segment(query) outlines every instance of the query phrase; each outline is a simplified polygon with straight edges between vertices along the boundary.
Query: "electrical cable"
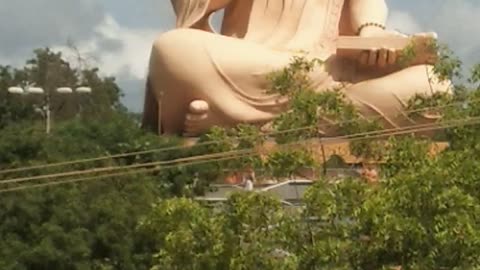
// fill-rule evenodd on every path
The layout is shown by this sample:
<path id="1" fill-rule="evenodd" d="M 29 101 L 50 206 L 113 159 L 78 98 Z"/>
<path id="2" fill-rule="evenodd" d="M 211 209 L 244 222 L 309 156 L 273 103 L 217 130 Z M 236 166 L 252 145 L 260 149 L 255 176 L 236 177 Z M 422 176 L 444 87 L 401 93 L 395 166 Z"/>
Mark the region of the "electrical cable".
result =
<path id="1" fill-rule="evenodd" d="M 70 161 L 60 162 L 48 164 L 29 166 L 0 170 L 0 175 L 10 173 L 22 172 L 32 170 L 41 169 L 86 163 L 117 158 L 123 158 L 132 156 L 163 152 L 186 149 L 203 146 L 218 144 L 224 141 L 209 141 L 196 144 L 192 146 L 175 146 L 132 152 L 113 155 L 108 155 L 92 158 L 81 159 Z M 462 101 L 440 106 L 435 106 L 412 110 L 405 111 L 404 113 L 409 114 L 426 111 L 451 107 L 464 104 Z M 279 131 L 269 132 L 262 135 L 266 136 L 278 135 L 280 134 L 306 130 L 311 129 L 318 128 L 319 126 L 315 125 L 313 126 L 309 126 Z M 320 125 L 322 127 L 326 127 L 335 126 L 341 124 L 353 123 L 359 121 L 358 119 L 354 119 L 336 123 Z M 376 120 L 382 118 L 381 115 L 369 120 Z M 478 102 L 480 99 L 476 99 L 469 102 Z M 239 139 L 244 137 L 238 137 Z"/>
<path id="2" fill-rule="evenodd" d="M 168 165 L 175 163 L 194 161 L 199 159 L 220 157 L 224 156 L 244 153 L 253 151 L 256 149 L 241 149 L 239 150 L 235 150 L 210 154 L 207 154 L 189 157 L 166 161 L 161 161 L 135 164 L 126 166 L 121 166 L 101 168 L 86 170 L 73 171 L 60 173 L 35 176 L 11 179 L 7 180 L 1 180 L 0 184 L 7 184 L 38 180 L 53 178 L 72 176 L 76 176 L 86 174 L 107 172 L 119 170 L 134 169 L 150 166 L 157 166 Z M 401 128 L 356 133 L 354 134 L 342 136 L 326 138 L 321 139 L 323 144 L 331 144 L 337 141 L 351 141 L 358 137 L 362 138 L 363 137 L 371 139 L 374 136 L 380 134 L 399 131 L 412 133 L 421 132 L 421 129 L 435 127 L 439 124 L 434 123 L 432 124 L 424 124 Z M 453 124 L 459 122 L 463 122 L 467 121 L 463 119 L 448 122 L 444 122 L 444 125 Z M 480 117 L 469 119 L 469 121 L 480 121 Z M 445 127 L 441 126 L 442 130 Z"/>
<path id="3" fill-rule="evenodd" d="M 64 183 L 73 183 L 105 178 L 150 172 L 159 171 L 170 168 L 174 168 L 182 166 L 190 166 L 195 164 L 199 164 L 211 162 L 217 162 L 223 160 L 235 159 L 240 158 L 244 156 L 238 155 L 233 155 L 235 156 L 211 160 L 210 159 L 204 160 L 195 160 L 191 162 L 170 165 L 163 167 L 159 167 L 151 169 L 147 169 L 131 171 L 130 172 L 118 173 L 76 179 L 60 181 L 54 181 L 40 184 L 32 185 L 28 185 L 20 186 L 12 188 L 0 189 L 0 193 L 15 191 L 32 188 L 49 186 L 50 185 L 56 185 Z M 451 123 L 450 125 L 438 126 L 425 127 L 416 129 L 409 129 L 399 130 L 395 132 L 391 132 L 384 134 L 378 134 L 373 136 L 365 137 L 359 137 L 348 140 L 353 141 L 361 139 L 370 139 L 386 137 L 394 135 L 398 135 L 407 134 L 414 132 L 419 132 L 430 131 L 461 126 L 473 125 L 480 124 L 480 117 L 476 117 L 471 119 L 460 121 L 464 123 Z M 260 153 L 245 153 L 245 156 L 251 156 L 260 155 Z M 283 147 L 286 145 L 281 145 L 279 147 Z M 302 144 L 298 142 L 294 144 Z"/>

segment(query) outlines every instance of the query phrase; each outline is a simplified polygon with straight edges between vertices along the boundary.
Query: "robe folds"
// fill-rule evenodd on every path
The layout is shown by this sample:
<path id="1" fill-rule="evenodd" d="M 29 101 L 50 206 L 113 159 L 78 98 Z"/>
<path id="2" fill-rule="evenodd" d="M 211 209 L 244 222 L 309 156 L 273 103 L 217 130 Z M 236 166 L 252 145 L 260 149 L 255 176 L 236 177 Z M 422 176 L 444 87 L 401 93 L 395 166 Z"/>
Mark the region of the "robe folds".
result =
<path id="1" fill-rule="evenodd" d="M 360 91 L 353 86 L 366 81 L 380 79 L 384 76 L 397 76 L 400 81 L 409 74 L 380 75 L 359 69 L 354 61 L 336 56 L 336 38 L 340 35 L 354 35 L 350 18 L 349 2 L 358 0 L 171 0 L 177 17 L 177 29 L 164 34 L 156 41 L 151 55 L 148 98 L 155 96 L 157 100 L 162 100 L 159 117 L 165 130 L 170 133 L 180 132 L 191 101 L 200 99 L 208 102 L 211 112 L 209 121 L 211 125 L 229 125 L 241 122 L 260 123 L 269 121 L 285 110 L 288 101 L 277 95 L 267 94 L 268 82 L 267 77 L 272 71 L 279 70 L 287 66 L 294 56 L 303 56 L 309 59 L 317 58 L 325 62 L 310 75 L 313 86 L 318 91 L 334 88 L 343 90 L 346 97 L 365 113 L 383 119 L 386 126 L 399 127 L 411 122 L 410 118 L 404 114 L 405 101 L 417 93 L 418 89 L 391 88 L 380 91 L 367 86 Z M 220 32 L 216 33 L 208 22 L 210 15 L 217 9 L 225 8 Z M 427 89 L 428 78 L 425 74 L 424 67 L 419 67 L 417 78 L 421 87 Z M 390 87 L 391 83 L 385 85 Z"/>

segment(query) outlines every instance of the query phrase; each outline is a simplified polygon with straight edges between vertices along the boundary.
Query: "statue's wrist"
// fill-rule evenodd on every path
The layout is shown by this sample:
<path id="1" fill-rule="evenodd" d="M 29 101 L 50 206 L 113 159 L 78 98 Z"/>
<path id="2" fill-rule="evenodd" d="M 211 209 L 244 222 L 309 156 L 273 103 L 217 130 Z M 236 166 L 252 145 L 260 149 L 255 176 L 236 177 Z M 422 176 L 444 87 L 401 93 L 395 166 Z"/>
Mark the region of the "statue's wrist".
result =
<path id="1" fill-rule="evenodd" d="M 362 36 L 367 36 L 374 35 L 376 34 L 385 32 L 386 28 L 383 24 L 372 22 L 368 22 L 359 26 L 357 30 L 357 35 Z"/>

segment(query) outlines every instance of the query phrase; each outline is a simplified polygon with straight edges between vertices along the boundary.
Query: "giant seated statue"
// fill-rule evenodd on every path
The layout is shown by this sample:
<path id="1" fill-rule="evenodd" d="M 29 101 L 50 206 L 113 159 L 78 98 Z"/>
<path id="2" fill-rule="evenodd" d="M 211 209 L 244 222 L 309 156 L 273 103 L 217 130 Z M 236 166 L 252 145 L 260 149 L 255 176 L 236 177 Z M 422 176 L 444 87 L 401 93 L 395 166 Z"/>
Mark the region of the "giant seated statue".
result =
<path id="1" fill-rule="evenodd" d="M 152 50 L 146 92 L 143 125 L 164 134 L 182 134 L 195 137 L 213 126 L 234 126 L 240 123 L 263 125 L 285 110 L 288 101 L 265 91 L 268 86 L 267 75 L 288 65 L 293 56 L 307 53 L 308 57 L 324 60 L 325 64 L 310 76 L 318 91 L 339 87 L 365 117 L 380 117 L 387 128 L 411 125 L 413 120 L 405 114 L 406 101 L 416 94 L 429 94 L 439 91 L 449 91 L 449 83 L 433 79 L 432 67 L 426 62 L 400 67 L 396 64 L 400 49 L 387 42 L 376 47 L 366 47 L 359 57 L 354 58 L 340 55 L 338 45 L 339 37 L 352 37 L 349 47 L 355 48 L 358 39 L 358 48 L 362 48 L 361 40 L 371 38 L 387 41 L 398 34 L 385 30 L 388 9 L 384 0 L 171 0 L 177 17 L 177 29 L 161 34 L 155 41 Z M 220 33 L 214 32 L 209 20 L 212 14 L 224 8 L 224 14 Z"/>

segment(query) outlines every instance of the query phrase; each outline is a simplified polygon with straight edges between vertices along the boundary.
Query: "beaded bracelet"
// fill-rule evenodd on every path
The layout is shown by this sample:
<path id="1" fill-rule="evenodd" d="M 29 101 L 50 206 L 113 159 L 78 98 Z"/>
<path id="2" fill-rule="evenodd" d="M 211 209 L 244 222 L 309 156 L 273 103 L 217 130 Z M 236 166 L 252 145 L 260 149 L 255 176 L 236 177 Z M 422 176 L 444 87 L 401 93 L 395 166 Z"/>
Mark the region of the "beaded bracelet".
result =
<path id="1" fill-rule="evenodd" d="M 384 30 L 387 28 L 383 25 L 379 23 L 369 22 L 363 24 L 358 28 L 357 33 L 357 35 L 360 35 L 361 31 L 366 27 L 372 26 L 380 28 Z"/>

